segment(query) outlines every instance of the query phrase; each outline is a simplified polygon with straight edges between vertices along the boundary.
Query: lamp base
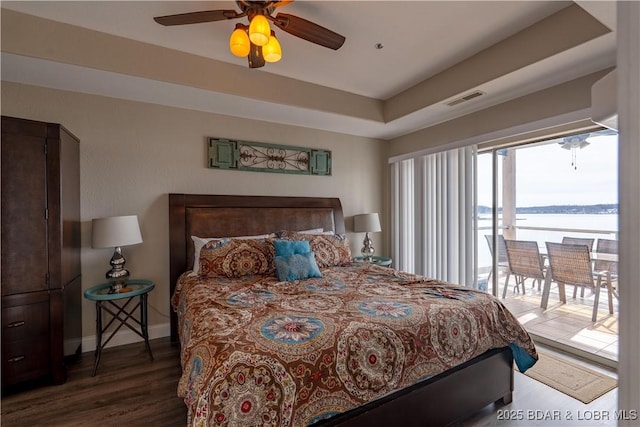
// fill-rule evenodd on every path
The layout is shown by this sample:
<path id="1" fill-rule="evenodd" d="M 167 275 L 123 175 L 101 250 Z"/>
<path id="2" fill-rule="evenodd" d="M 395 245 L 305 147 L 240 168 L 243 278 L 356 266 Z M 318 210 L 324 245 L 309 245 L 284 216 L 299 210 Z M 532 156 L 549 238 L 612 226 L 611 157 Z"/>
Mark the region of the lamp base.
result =
<path id="1" fill-rule="evenodd" d="M 368 237 L 368 232 L 365 232 L 365 237 L 363 242 L 363 246 L 361 250 L 361 253 L 364 259 L 364 261 L 371 262 L 373 256 L 375 252 L 375 250 L 372 244 L 372 240 Z"/>
<path id="2" fill-rule="evenodd" d="M 129 271 L 124 268 L 126 260 L 122 254 L 121 247 L 116 247 L 113 255 L 110 261 L 111 269 L 106 272 L 105 276 L 111 284 L 111 288 L 109 293 L 121 293 L 125 287 L 126 281 L 129 277 Z"/>

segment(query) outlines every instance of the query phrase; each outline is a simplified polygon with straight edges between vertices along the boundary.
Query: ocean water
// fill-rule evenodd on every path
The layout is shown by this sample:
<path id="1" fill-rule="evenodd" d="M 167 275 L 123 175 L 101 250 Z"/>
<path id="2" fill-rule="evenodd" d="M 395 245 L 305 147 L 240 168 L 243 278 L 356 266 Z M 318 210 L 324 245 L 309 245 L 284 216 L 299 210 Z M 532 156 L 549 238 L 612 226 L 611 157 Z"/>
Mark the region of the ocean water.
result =
<path id="1" fill-rule="evenodd" d="M 564 236 L 587 238 L 596 238 L 617 239 L 618 219 L 618 214 L 519 214 L 516 218 L 516 226 L 523 226 L 557 228 L 577 230 L 585 230 L 586 232 L 538 230 L 530 230 L 516 229 L 516 239 L 523 240 L 537 241 L 541 251 L 546 251 L 545 242 L 560 242 Z M 478 223 L 478 266 L 480 270 L 491 265 L 491 257 L 485 235 L 491 235 L 491 219 L 480 219 Z M 589 230 L 608 231 L 608 233 L 601 233 L 589 232 Z"/>

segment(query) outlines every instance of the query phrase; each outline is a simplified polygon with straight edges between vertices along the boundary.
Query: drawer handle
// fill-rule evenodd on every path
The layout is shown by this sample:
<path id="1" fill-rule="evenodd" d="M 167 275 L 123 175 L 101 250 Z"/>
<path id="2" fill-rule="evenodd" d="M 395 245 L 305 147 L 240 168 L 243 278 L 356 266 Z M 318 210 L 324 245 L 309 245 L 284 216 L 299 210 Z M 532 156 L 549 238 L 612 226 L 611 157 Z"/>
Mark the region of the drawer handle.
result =
<path id="1" fill-rule="evenodd" d="M 25 321 L 16 321 L 11 323 L 6 327 L 10 328 L 12 328 L 19 327 L 25 325 Z"/>
<path id="2" fill-rule="evenodd" d="M 9 364 L 10 363 L 13 363 L 18 362 L 26 358 L 25 357 L 24 355 L 20 355 L 22 356 L 18 356 L 8 359 Z"/>

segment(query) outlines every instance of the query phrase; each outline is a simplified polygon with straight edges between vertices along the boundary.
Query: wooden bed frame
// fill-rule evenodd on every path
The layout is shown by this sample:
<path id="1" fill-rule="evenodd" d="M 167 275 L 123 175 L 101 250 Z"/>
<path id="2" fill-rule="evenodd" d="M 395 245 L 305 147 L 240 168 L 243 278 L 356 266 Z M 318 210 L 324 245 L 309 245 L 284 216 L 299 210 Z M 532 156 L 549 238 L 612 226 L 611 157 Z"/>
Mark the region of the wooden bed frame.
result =
<path id="1" fill-rule="evenodd" d="M 209 195 L 169 194 L 170 258 L 170 296 L 173 295 L 177 280 L 182 273 L 193 266 L 193 244 L 190 236 L 209 237 L 228 237 L 267 234 L 279 230 L 298 230 L 320 228 L 345 233 L 344 219 L 340 200 L 335 198 Z M 464 419 L 488 405 L 500 401 L 505 404 L 511 403 L 513 387 L 513 357 L 510 349 L 506 347 L 489 351 L 472 360 L 438 375 L 421 381 L 410 387 L 397 391 L 382 398 L 318 423 L 323 426 L 377 426 L 400 425 L 406 426 L 445 425 Z M 176 314 L 171 308 L 171 342 L 178 342 L 178 327 Z"/>

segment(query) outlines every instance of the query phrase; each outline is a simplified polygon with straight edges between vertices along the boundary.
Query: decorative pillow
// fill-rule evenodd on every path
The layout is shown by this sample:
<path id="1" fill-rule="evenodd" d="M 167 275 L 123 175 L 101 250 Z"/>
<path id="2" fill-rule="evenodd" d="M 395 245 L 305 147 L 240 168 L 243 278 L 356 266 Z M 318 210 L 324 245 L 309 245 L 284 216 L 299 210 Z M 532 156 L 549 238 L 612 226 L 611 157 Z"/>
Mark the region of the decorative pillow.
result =
<path id="1" fill-rule="evenodd" d="M 290 235 L 290 240 L 309 240 L 311 251 L 314 253 L 317 263 L 320 268 L 343 265 L 350 263 L 352 259 L 350 248 L 346 235 L 342 234 L 326 235 L 315 235 L 295 234 Z"/>
<path id="2" fill-rule="evenodd" d="M 309 241 L 305 240 L 273 240 L 275 252 L 275 257 L 282 256 L 286 256 L 296 254 L 301 254 L 306 253 L 311 251 L 310 245 Z"/>
<path id="3" fill-rule="evenodd" d="M 209 242 L 202 247 L 199 260 L 200 264 L 200 275 L 208 277 L 218 277 L 222 276 L 231 277 L 238 277 L 248 275 L 259 275 L 273 274 L 275 270 L 274 259 L 274 247 L 272 243 L 264 240 L 238 239 L 233 238 L 226 241 L 213 241 Z"/>
<path id="4" fill-rule="evenodd" d="M 275 262 L 276 274 L 279 281 L 290 281 L 311 278 L 318 278 L 322 276 L 317 264 L 313 253 L 309 251 L 304 253 L 296 253 L 289 255 L 275 256 Z"/>
<path id="5" fill-rule="evenodd" d="M 191 236 L 194 244 L 194 264 L 192 269 L 192 273 L 189 274 L 189 276 L 196 276 L 199 274 L 200 264 L 199 265 L 200 252 L 203 246 L 207 243 L 211 241 L 225 241 L 231 239 L 231 237 L 215 238 L 203 238 L 195 236 Z M 270 234 L 259 235 L 253 236 L 247 236 L 233 237 L 233 239 L 242 240 L 261 239 L 277 237 L 274 233 Z"/>

